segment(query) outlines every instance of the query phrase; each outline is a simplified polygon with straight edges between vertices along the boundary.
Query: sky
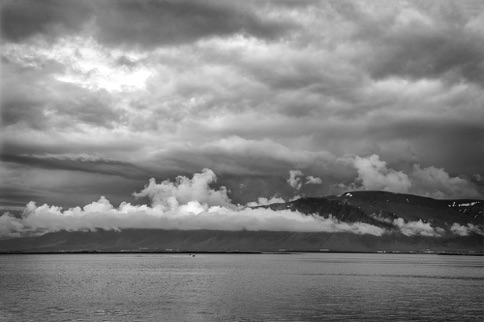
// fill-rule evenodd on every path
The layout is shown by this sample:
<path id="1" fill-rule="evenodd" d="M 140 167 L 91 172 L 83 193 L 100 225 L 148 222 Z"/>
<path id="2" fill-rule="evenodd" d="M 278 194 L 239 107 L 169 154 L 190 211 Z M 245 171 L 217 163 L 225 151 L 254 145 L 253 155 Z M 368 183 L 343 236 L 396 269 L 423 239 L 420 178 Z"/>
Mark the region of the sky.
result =
<path id="1" fill-rule="evenodd" d="M 210 173 L 210 187 L 226 195 L 228 205 L 241 205 L 262 200 L 288 200 L 297 196 L 320 196 L 354 190 L 381 190 L 416 194 L 439 198 L 484 198 L 484 4 L 480 1 L 205 1 L 185 0 L 175 1 L 45 1 L 6 0 L 1 2 L 1 111 L 0 210 L 32 208 L 32 204 L 69 208 L 92 204 L 118 206 L 124 202 L 142 204 L 154 198 L 142 192 L 161 183 L 179 182 Z"/>

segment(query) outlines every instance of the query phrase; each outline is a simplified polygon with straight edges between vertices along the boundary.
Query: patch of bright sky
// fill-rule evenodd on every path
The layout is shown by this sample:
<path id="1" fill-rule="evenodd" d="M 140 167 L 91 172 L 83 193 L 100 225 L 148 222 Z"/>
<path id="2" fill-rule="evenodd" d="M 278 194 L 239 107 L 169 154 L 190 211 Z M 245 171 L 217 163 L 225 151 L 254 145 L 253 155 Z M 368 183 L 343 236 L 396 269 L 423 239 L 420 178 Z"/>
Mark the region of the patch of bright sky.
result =
<path id="1" fill-rule="evenodd" d="M 128 52 L 115 49 L 106 49 L 90 38 L 68 37 L 60 40 L 51 46 L 36 47 L 30 44 L 15 44 L 7 43 L 2 50 L 2 54 L 21 66 L 40 69 L 44 60 L 53 60 L 65 66 L 65 70 L 54 75 L 55 79 L 93 90 L 103 89 L 109 92 L 143 90 L 148 79 L 152 74 L 148 66 L 137 62 L 147 56 L 136 52 Z M 129 63 L 122 64 L 121 59 Z"/>
<path id="2" fill-rule="evenodd" d="M 440 80 L 428 79 L 422 79 L 415 81 L 397 77 L 392 77 L 381 80 L 375 81 L 369 84 L 370 85 L 369 89 L 372 91 L 384 92 L 389 93 L 396 95 L 402 95 L 416 97 L 421 97 L 424 95 L 429 95 L 439 93 L 442 89 L 442 84 Z"/>

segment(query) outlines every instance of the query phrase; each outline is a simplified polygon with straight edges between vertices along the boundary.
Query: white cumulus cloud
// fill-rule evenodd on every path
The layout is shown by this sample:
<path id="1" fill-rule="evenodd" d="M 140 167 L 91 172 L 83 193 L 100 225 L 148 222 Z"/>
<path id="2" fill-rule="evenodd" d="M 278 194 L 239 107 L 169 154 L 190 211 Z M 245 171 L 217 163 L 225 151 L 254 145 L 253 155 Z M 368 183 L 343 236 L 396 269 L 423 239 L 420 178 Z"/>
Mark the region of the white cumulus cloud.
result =
<path id="1" fill-rule="evenodd" d="M 300 190 L 302 186 L 302 178 L 303 174 L 302 171 L 298 170 L 290 170 L 289 173 L 289 177 L 287 180 L 288 184 L 292 187 L 297 190 Z"/>
<path id="2" fill-rule="evenodd" d="M 357 182 L 360 181 L 365 190 L 380 190 L 396 192 L 407 192 L 412 185 L 408 176 L 408 175 L 401 171 L 397 171 L 387 167 L 386 162 L 382 161 L 378 155 L 374 154 L 368 157 L 360 157 L 358 156 L 354 158 L 353 163 L 358 172 Z"/>
<path id="3" fill-rule="evenodd" d="M 306 184 L 322 184 L 322 179 L 318 177 L 311 176 L 307 176 L 306 179 Z"/>

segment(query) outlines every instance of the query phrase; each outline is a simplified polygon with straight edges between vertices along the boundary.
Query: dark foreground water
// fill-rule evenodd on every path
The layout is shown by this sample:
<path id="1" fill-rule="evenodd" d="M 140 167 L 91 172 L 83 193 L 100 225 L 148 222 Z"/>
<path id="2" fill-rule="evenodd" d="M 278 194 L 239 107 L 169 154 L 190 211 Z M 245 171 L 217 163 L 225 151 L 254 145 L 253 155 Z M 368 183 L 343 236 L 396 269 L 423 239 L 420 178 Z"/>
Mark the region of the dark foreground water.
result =
<path id="1" fill-rule="evenodd" d="M 387 254 L 301 254 L 279 255 L 199 255 L 192 257 L 186 254 L 176 255 L 153 254 L 71 255 L 0 255 L 0 321 L 285 321 L 356 320 L 484 320 L 484 257 Z"/>

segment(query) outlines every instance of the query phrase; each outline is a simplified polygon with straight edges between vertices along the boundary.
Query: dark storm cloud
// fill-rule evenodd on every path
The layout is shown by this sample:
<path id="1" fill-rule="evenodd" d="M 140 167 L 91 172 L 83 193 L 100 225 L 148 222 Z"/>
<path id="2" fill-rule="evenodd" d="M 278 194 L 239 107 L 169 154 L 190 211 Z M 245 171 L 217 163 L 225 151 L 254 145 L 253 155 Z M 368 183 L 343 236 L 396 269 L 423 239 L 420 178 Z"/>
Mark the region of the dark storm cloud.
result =
<path id="1" fill-rule="evenodd" d="M 183 0 L 179 1 L 165 0 L 144 0 L 140 1 L 130 0 L 92 2 L 88 1 L 73 1 L 51 0 L 43 1 L 21 0 L 2 1 L 2 35 L 7 39 L 14 42 L 20 42 L 32 36 L 40 35 L 52 40 L 59 36 L 83 32 L 94 33 L 97 40 L 114 45 L 130 45 L 152 48 L 162 45 L 189 43 L 201 38 L 216 36 L 225 36 L 236 33 L 248 34 L 267 39 L 275 39 L 296 26 L 293 22 L 262 19 L 258 16 L 250 3 L 240 3 L 217 0 L 203 1 Z"/>
<path id="2" fill-rule="evenodd" d="M 174 1 L 170 0 L 150 1 L 125 1 L 113 1 L 102 3 L 100 11 L 97 15 L 96 22 L 99 29 L 98 34 L 101 41 L 119 45 L 126 44 L 152 48 L 160 45 L 189 43 L 201 38 L 213 36 L 224 36 L 236 33 L 245 33 L 258 37 L 270 39 L 280 36 L 294 25 L 290 23 L 260 19 L 250 5 L 235 2 L 219 1 L 196 1 L 188 0 Z"/>
<path id="3" fill-rule="evenodd" d="M 33 0 L 4 0 L 1 5 L 1 20 L 2 36 L 11 41 L 18 42 L 22 41 L 31 36 L 40 35 L 48 36 L 48 38 L 57 36 L 65 33 L 76 32 L 86 23 L 93 12 L 88 1 L 79 0 L 75 1 L 53 0 L 31 1 Z"/>
<path id="4" fill-rule="evenodd" d="M 399 33 L 385 35 L 377 45 L 379 49 L 372 58 L 369 69 L 373 78 L 384 78 L 392 76 L 403 77 L 414 79 L 429 78 L 440 78 L 446 81 L 458 83 L 462 81 L 474 82 L 484 86 L 484 35 L 466 31 L 461 28 L 443 28 L 434 30 L 429 30 L 420 28 L 412 30 L 406 30 Z"/>

